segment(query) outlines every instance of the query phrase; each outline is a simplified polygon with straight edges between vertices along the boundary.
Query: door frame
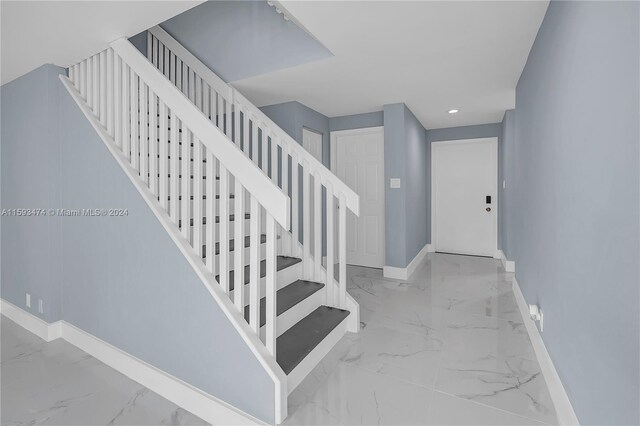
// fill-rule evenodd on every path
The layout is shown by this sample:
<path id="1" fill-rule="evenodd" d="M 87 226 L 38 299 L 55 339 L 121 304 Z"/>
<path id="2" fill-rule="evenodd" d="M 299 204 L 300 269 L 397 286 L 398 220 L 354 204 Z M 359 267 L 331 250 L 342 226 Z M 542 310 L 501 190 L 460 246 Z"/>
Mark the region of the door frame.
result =
<path id="1" fill-rule="evenodd" d="M 495 209 L 496 214 L 494 215 L 493 224 L 494 231 L 492 244 L 494 253 L 493 258 L 500 258 L 498 247 L 498 216 L 500 211 L 499 206 L 500 201 L 498 187 L 498 171 L 499 165 L 498 148 L 498 137 L 487 137 L 485 138 L 474 138 L 439 141 L 430 143 L 431 169 L 431 207 L 430 211 L 431 221 L 431 242 L 433 251 L 438 251 L 436 234 L 437 230 L 435 209 L 436 203 L 436 169 L 437 169 L 435 152 L 437 147 L 455 144 L 462 145 L 476 143 L 489 143 L 493 145 L 495 150 L 495 167 L 493 174 L 495 201 L 492 205 Z"/>
<path id="2" fill-rule="evenodd" d="M 354 129 L 338 130 L 330 132 L 330 170 L 337 176 L 336 166 L 337 164 L 337 151 L 336 147 L 337 143 L 337 137 L 341 135 L 354 135 L 361 134 L 382 133 L 382 150 L 380 151 L 382 156 L 382 166 L 383 166 L 381 175 L 382 195 L 382 217 L 381 219 L 384 225 L 382 235 L 380 236 L 380 240 L 382 256 L 382 264 L 379 268 L 383 268 L 386 263 L 386 188 L 385 184 L 386 180 L 385 176 L 384 163 L 385 158 L 384 151 L 384 126 L 373 126 Z"/>

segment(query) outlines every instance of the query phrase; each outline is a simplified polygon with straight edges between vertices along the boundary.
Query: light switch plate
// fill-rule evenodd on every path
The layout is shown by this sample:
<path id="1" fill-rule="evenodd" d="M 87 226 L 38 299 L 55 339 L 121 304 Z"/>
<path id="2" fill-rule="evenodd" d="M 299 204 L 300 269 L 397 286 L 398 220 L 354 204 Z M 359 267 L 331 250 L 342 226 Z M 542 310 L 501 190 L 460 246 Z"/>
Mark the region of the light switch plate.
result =
<path id="1" fill-rule="evenodd" d="M 390 181 L 390 188 L 397 189 L 401 187 L 401 179 L 399 178 L 391 178 Z"/>
<path id="2" fill-rule="evenodd" d="M 502 188 L 505 189 L 506 187 L 506 180 L 503 180 L 502 184 Z"/>
<path id="3" fill-rule="evenodd" d="M 26 299 L 25 301 L 26 307 L 30 308 L 31 306 L 31 295 L 28 293 L 26 293 Z"/>

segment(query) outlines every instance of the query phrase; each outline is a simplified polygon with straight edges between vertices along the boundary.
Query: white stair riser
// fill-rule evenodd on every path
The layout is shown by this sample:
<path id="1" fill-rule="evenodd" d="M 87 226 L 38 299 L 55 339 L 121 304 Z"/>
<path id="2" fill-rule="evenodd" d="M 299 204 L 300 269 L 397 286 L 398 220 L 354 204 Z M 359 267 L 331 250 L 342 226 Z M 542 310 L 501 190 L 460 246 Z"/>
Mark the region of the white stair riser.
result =
<path id="1" fill-rule="evenodd" d="M 278 290 L 298 280 L 301 276 L 302 272 L 301 263 L 297 264 L 279 271 L 277 273 L 276 281 Z M 260 298 L 265 297 L 266 278 L 264 276 L 260 281 Z M 244 300 L 245 305 L 249 304 L 249 285 L 245 283 Z M 229 293 L 231 298 L 233 299 L 234 290 Z"/>
<path id="2" fill-rule="evenodd" d="M 347 332 L 348 316 L 339 324 L 287 375 L 287 390 L 289 394 L 301 383 L 303 379 L 309 375 L 312 371 Z M 354 315 L 352 312 L 350 315 Z"/>
<path id="3" fill-rule="evenodd" d="M 323 288 L 292 307 L 277 317 L 276 328 L 277 337 L 279 336 L 288 330 L 324 303 L 325 299 L 325 289 Z M 260 330 L 261 339 L 265 340 L 266 327 L 262 326 Z"/>

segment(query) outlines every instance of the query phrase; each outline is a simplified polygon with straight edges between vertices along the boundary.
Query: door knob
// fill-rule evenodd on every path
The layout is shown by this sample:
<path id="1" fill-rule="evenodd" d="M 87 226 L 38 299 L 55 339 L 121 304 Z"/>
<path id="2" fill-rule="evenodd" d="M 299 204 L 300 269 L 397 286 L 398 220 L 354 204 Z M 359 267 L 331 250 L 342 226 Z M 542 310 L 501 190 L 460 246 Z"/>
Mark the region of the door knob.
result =
<path id="1" fill-rule="evenodd" d="M 490 206 L 489 208 L 488 206 L 486 209 L 487 212 L 490 212 L 491 210 Z"/>

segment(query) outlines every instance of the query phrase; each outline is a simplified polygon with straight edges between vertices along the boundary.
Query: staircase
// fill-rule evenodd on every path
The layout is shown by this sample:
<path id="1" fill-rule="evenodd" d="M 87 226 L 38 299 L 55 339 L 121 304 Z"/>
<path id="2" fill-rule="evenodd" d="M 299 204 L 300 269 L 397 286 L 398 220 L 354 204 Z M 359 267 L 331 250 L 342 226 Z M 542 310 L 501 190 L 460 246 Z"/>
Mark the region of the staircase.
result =
<path id="1" fill-rule="evenodd" d="M 359 307 L 346 291 L 346 241 L 347 209 L 358 215 L 358 196 L 236 90 L 224 82 L 161 28 L 155 27 L 148 31 L 147 59 L 126 39 L 115 40 L 106 50 L 69 67 L 69 77 L 61 76 L 62 82 L 122 168 L 202 281 L 206 288 L 273 380 L 276 391 L 274 404 L 276 422 L 281 423 L 287 415 L 287 396 L 311 371 L 347 331 L 358 332 Z"/>

